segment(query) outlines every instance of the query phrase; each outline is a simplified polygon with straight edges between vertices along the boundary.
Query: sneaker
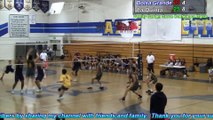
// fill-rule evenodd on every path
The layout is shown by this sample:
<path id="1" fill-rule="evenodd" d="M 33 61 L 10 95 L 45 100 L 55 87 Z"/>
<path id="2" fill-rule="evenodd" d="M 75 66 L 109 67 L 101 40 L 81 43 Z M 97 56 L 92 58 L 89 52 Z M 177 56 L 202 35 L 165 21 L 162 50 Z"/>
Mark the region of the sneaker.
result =
<path id="1" fill-rule="evenodd" d="M 138 87 L 141 91 L 142 88 L 140 84 Z"/>
<path id="2" fill-rule="evenodd" d="M 151 91 L 152 90 L 147 90 L 146 93 L 150 93 Z"/>
<path id="3" fill-rule="evenodd" d="M 14 94 L 16 92 L 13 90 L 11 90 L 11 94 Z"/>
<path id="4" fill-rule="evenodd" d="M 39 89 L 35 91 L 38 93 L 43 92 L 41 91 L 43 90 Z"/>
<path id="5" fill-rule="evenodd" d="M 63 100 L 63 97 L 59 97 L 58 96 L 57 101 L 59 101 Z"/>
<path id="6" fill-rule="evenodd" d="M 23 94 L 24 92 L 24 90 L 21 90 L 20 93 Z"/>
<path id="7" fill-rule="evenodd" d="M 78 80 L 75 78 L 72 80 L 75 82 Z"/>
<path id="8" fill-rule="evenodd" d="M 88 87 L 87 89 L 94 89 L 92 87 Z"/>
<path id="9" fill-rule="evenodd" d="M 125 101 L 125 97 L 123 97 L 119 100 L 124 101 Z"/>
<path id="10" fill-rule="evenodd" d="M 100 87 L 99 86 L 100 90 L 104 90 L 104 87 Z"/>
<path id="11" fill-rule="evenodd" d="M 141 100 L 142 98 L 141 94 L 140 96 L 139 94 L 138 99 Z"/>

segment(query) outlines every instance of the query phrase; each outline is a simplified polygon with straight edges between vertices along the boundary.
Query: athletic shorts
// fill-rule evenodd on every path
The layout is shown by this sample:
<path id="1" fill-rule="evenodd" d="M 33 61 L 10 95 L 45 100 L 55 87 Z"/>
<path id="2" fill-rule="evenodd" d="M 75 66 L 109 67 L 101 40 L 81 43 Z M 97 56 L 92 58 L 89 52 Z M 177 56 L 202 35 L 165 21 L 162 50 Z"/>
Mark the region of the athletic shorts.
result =
<path id="1" fill-rule="evenodd" d="M 79 71 L 80 68 L 76 67 L 73 67 L 72 70 L 75 71 Z"/>
<path id="2" fill-rule="evenodd" d="M 10 72 L 15 72 L 13 71 L 15 70 L 10 67 L 6 67 L 5 73 L 8 74 Z"/>
<path id="3" fill-rule="evenodd" d="M 130 89 L 131 91 L 135 91 L 138 90 L 139 86 L 139 83 L 137 83 L 133 85 Z"/>
<path id="4" fill-rule="evenodd" d="M 42 81 L 44 77 L 44 75 L 38 75 L 36 78 L 36 82 L 37 80 Z"/>
<path id="5" fill-rule="evenodd" d="M 15 74 L 15 81 L 20 81 L 18 80 L 23 81 L 24 79 L 24 78 L 23 74 Z"/>
<path id="6" fill-rule="evenodd" d="M 35 70 L 33 69 L 27 69 L 26 76 L 29 77 L 34 77 L 35 75 Z"/>
<path id="7" fill-rule="evenodd" d="M 157 83 L 157 80 L 151 80 L 150 82 L 153 84 Z"/>
<path id="8" fill-rule="evenodd" d="M 70 88 L 66 88 L 66 87 L 62 85 L 58 90 L 58 91 L 62 90 L 66 91 Z"/>
<path id="9" fill-rule="evenodd" d="M 98 73 L 98 75 L 97 73 L 95 79 L 97 79 L 99 81 L 102 77 L 102 73 Z"/>

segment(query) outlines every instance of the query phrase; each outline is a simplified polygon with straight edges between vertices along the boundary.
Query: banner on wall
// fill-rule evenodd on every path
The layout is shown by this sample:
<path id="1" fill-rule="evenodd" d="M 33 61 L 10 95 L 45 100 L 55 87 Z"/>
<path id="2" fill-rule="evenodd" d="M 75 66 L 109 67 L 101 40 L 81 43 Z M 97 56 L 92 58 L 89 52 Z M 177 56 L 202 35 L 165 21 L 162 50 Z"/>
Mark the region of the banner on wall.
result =
<path id="1" fill-rule="evenodd" d="M 123 31 L 133 31 L 134 36 L 140 36 L 141 34 L 141 19 L 117 19 L 113 22 L 112 20 L 105 20 L 104 27 L 104 31 L 103 35 L 120 35 L 120 32 Z"/>
<path id="2" fill-rule="evenodd" d="M 24 0 L 14 0 L 14 7 L 19 13 L 24 7 Z"/>
<path id="3" fill-rule="evenodd" d="M 213 29 L 212 31 L 213 25 L 213 18 L 209 17 L 210 18 L 195 18 L 191 20 L 182 20 L 182 37 L 213 37 Z"/>
<path id="4" fill-rule="evenodd" d="M 40 10 L 40 1 L 38 0 L 32 0 L 32 8 L 36 11 Z"/>
<path id="5" fill-rule="evenodd" d="M 9 17 L 9 33 L 11 38 L 24 38 L 29 37 L 29 16 L 27 15 L 21 15 L 15 14 L 11 14 Z"/>
<path id="6" fill-rule="evenodd" d="M 49 1 L 42 1 L 44 0 L 40 1 L 40 8 L 45 14 L 49 9 Z"/>
<path id="7" fill-rule="evenodd" d="M 24 8 L 27 12 L 28 11 L 32 9 L 32 0 L 24 0 Z"/>
<path id="8" fill-rule="evenodd" d="M 14 0 L 5 0 L 5 8 L 7 8 L 9 10 L 13 9 L 14 5 Z"/>
<path id="9" fill-rule="evenodd" d="M 0 0 L 0 9 L 3 9 L 4 7 L 4 0 Z"/>

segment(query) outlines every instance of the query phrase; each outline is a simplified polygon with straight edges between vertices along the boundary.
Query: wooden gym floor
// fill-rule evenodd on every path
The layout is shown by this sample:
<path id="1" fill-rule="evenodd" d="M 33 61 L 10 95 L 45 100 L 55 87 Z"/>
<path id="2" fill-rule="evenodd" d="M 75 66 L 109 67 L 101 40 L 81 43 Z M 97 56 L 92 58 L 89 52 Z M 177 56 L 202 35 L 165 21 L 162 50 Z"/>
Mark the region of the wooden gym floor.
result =
<path id="1" fill-rule="evenodd" d="M 47 78 L 43 80 L 42 84 L 43 88 L 43 92 L 38 94 L 39 93 L 33 93 L 31 88 L 31 93 L 20 95 L 20 84 L 19 82 L 16 88 L 15 94 L 10 93 L 11 88 L 14 81 L 14 74 L 6 74 L 3 81 L 4 82 L 0 82 L 0 112 L 5 114 L 14 113 L 20 113 L 24 114 L 31 113 L 41 113 L 45 114 L 52 113 L 65 113 L 69 114 L 80 113 L 112 113 L 116 114 L 125 113 L 149 113 L 150 96 L 145 93 L 147 87 L 144 83 L 142 89 L 138 91 L 143 95 L 143 99 L 141 101 L 137 99 L 137 96 L 130 92 L 127 97 L 125 102 L 118 101 L 123 95 L 126 87 L 126 83 L 128 80 L 128 76 L 124 74 L 108 73 L 104 73 L 101 81 L 104 83 L 105 88 L 102 92 L 98 88 L 98 86 L 92 90 L 87 89 L 90 85 L 91 80 L 95 75 L 95 71 L 79 71 L 78 82 L 73 82 L 72 88 L 67 91 L 64 96 L 64 100 L 60 102 L 57 101 L 58 94 L 57 89 L 60 85 L 55 83 L 59 78 L 63 65 L 60 66 L 50 66 Z M 186 80 L 178 80 L 162 78 L 159 78 L 159 82 L 164 83 L 164 88 L 163 90 L 167 96 L 168 100 L 167 106 L 165 111 L 170 114 L 174 113 L 175 114 L 189 113 L 190 114 L 206 114 L 213 113 L 213 84 L 208 82 L 207 74 L 194 73 L 190 73 L 190 78 Z M 70 72 L 71 68 L 67 68 Z M 156 74 L 160 72 L 156 70 Z M 3 66 L 1 64 L 1 69 Z M 208 119 L 205 118 L 201 120 Z"/>

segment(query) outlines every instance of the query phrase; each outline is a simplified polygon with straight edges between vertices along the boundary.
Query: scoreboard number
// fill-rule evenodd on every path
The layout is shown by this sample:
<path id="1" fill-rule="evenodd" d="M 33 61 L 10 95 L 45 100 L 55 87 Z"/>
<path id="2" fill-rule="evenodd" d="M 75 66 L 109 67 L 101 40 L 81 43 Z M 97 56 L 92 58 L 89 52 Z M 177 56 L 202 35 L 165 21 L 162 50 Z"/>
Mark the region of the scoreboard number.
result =
<path id="1" fill-rule="evenodd" d="M 186 8 L 185 10 L 185 7 L 182 7 L 182 12 L 185 12 Z"/>
<path id="2" fill-rule="evenodd" d="M 180 5 L 180 0 L 174 0 L 173 3 L 173 5 Z"/>
<path id="3" fill-rule="evenodd" d="M 182 1 L 182 5 L 186 5 L 186 1 L 184 0 Z"/>

